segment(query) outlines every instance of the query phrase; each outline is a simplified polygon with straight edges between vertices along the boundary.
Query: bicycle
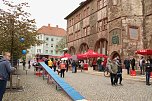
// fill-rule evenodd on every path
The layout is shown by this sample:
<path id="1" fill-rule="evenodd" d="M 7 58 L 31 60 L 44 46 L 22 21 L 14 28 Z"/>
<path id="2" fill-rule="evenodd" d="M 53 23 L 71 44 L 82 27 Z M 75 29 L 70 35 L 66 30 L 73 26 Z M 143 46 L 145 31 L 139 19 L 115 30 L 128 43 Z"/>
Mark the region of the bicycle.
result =
<path id="1" fill-rule="evenodd" d="M 110 77 L 110 73 L 108 68 L 107 66 L 104 70 L 104 76 L 106 77 Z"/>

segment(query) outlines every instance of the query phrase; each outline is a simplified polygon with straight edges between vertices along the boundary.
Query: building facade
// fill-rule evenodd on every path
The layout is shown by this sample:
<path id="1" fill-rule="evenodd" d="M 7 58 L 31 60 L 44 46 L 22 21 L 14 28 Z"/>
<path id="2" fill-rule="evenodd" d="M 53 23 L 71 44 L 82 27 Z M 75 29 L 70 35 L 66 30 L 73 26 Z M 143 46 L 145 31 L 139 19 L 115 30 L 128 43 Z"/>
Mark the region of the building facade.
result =
<path id="1" fill-rule="evenodd" d="M 152 49 L 152 0 L 142 0 L 144 6 L 144 10 L 145 20 L 144 18 L 145 22 L 145 28 L 144 39 L 146 39 L 142 41 L 145 43 L 145 48 L 147 48 Z"/>
<path id="2" fill-rule="evenodd" d="M 37 37 L 38 39 L 43 41 L 46 43 L 39 45 L 41 46 L 32 46 L 30 50 L 29 49 L 29 54 L 33 56 L 35 56 L 37 54 L 44 55 L 59 56 L 63 53 L 62 52 L 57 50 L 57 47 L 59 47 L 58 44 L 59 41 L 66 36 L 66 31 L 64 29 L 57 27 L 59 26 L 53 27 L 51 27 L 49 23 L 48 26 L 43 26 L 39 29 L 38 30 L 39 35 Z"/>
<path id="3" fill-rule="evenodd" d="M 143 21 L 142 10 L 142 4 L 141 0 L 87 0 L 83 2 L 82 2 L 78 8 L 77 8 L 72 12 L 65 18 L 67 21 L 67 42 L 70 54 L 82 53 L 88 50 L 88 49 L 92 49 L 99 53 L 105 54 L 112 57 L 113 58 L 117 56 L 121 58 L 134 55 L 134 51 L 138 49 L 141 49 L 143 45 L 142 40 L 142 30 L 143 32 L 142 25 Z"/>

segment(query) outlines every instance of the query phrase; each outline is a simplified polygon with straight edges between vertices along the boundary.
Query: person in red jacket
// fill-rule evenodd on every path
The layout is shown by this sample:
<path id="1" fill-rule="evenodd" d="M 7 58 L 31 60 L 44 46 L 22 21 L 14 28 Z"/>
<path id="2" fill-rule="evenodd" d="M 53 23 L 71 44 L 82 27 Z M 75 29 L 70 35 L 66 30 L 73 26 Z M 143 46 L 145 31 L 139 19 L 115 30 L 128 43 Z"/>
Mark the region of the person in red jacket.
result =
<path id="1" fill-rule="evenodd" d="M 66 66 L 64 62 L 63 60 L 60 64 L 61 73 L 61 77 L 65 78 L 64 77 L 64 73 L 66 68 Z"/>

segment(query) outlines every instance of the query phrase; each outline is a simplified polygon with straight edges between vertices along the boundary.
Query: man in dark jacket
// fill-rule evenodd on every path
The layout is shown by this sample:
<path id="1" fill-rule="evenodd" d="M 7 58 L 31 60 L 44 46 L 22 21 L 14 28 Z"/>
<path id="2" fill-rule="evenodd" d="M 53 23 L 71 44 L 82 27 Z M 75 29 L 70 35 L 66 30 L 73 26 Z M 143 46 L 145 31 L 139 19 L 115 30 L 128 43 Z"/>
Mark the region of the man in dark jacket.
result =
<path id="1" fill-rule="evenodd" d="M 121 81 L 122 83 L 122 68 L 121 59 L 117 58 L 116 63 L 118 67 L 117 75 L 116 84 L 118 83 L 118 79 L 120 79 L 119 82 L 120 85 L 122 85 Z"/>
<path id="2" fill-rule="evenodd" d="M 130 68 L 130 60 L 129 59 L 125 59 L 124 62 L 125 67 L 127 70 L 127 74 L 129 74 Z"/>
<path id="3" fill-rule="evenodd" d="M 3 57 L 0 61 L 0 101 L 2 101 L 2 99 L 6 89 L 7 81 L 11 72 L 12 71 L 16 68 L 11 67 L 11 65 L 9 61 L 10 59 L 10 53 L 9 52 L 5 52 Z"/>
<path id="4" fill-rule="evenodd" d="M 135 65 L 135 61 L 134 57 L 131 61 L 132 70 L 135 70 L 135 67 L 134 69 Z"/>
<path id="5" fill-rule="evenodd" d="M 149 60 L 147 60 L 145 67 L 146 67 L 145 72 L 146 70 L 146 85 L 149 85 L 147 86 L 151 85 L 149 82 L 150 78 L 150 74 L 152 67 Z"/>

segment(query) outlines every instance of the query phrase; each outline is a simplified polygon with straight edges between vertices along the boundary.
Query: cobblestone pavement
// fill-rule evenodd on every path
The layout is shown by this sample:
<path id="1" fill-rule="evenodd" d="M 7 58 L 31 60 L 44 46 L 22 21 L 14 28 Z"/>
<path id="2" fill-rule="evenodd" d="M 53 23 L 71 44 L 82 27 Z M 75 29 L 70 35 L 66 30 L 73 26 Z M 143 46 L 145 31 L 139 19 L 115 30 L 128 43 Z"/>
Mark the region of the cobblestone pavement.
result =
<path id="1" fill-rule="evenodd" d="M 119 86 L 111 86 L 110 79 L 109 77 L 105 77 L 101 75 L 101 76 L 87 74 L 82 72 L 74 73 L 68 72 L 70 73 L 66 73 L 65 78 L 65 80 L 69 83 L 87 99 L 91 101 L 152 101 L 152 86 L 148 86 L 144 84 L 146 83 L 141 81 L 126 80 L 124 79 L 122 83 L 123 85 L 124 86 L 117 85 Z"/>
<path id="2" fill-rule="evenodd" d="M 78 71 L 78 73 L 71 73 L 71 71 L 65 73 L 65 81 L 66 81 L 74 88 L 80 93 L 87 99 L 90 101 L 152 101 L 152 86 L 146 86 L 144 81 L 137 81 L 125 79 L 123 81 L 123 86 L 111 86 L 109 77 L 105 77 L 102 75 L 91 75 L 91 74 Z M 46 80 L 43 80 L 42 77 L 38 77 L 34 75 L 33 74 L 33 70 L 29 70 L 28 73 L 28 75 L 25 74 L 25 71 L 21 73 L 23 75 L 20 75 L 21 80 L 21 84 L 24 88 L 24 91 L 20 92 L 6 92 L 3 101 L 71 101 L 71 100 L 62 90 L 58 91 L 55 89 L 55 85 L 53 84 L 48 85 L 46 82 Z"/>
<path id="3" fill-rule="evenodd" d="M 22 70 L 23 72 L 20 71 L 21 75 L 19 76 L 21 79 L 21 84 L 23 87 L 24 88 L 23 91 L 19 92 L 15 92 L 15 91 L 12 92 L 8 91 L 5 93 L 3 101 L 71 101 L 71 100 L 62 90 L 58 91 L 56 90 L 55 85 L 56 84 L 47 84 L 47 81 L 42 79 L 42 77 L 36 77 L 38 76 L 34 75 L 33 70 L 28 70 L 27 76 L 25 72 L 25 71 Z"/>

